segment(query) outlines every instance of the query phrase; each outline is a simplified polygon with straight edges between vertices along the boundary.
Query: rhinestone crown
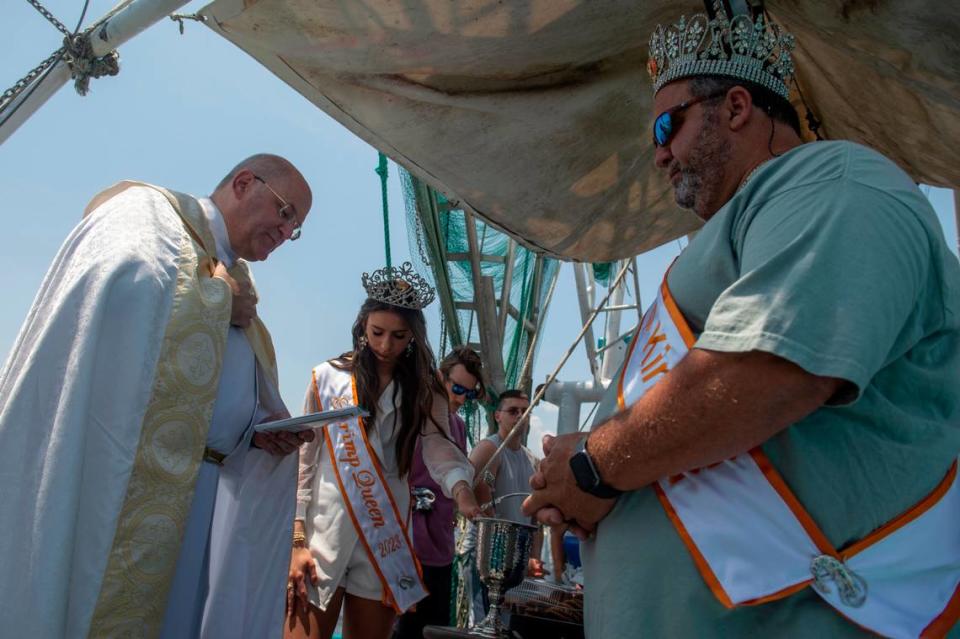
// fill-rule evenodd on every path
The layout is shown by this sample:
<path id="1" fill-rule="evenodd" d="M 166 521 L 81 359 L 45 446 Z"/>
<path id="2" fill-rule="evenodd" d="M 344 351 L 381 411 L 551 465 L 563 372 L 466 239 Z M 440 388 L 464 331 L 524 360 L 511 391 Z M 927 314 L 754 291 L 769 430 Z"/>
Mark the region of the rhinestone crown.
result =
<path id="1" fill-rule="evenodd" d="M 686 77 L 709 75 L 725 76 L 752 82 L 764 87 L 788 100 L 789 92 L 786 81 L 795 72 L 791 52 L 795 45 L 795 38 L 774 22 L 766 20 L 761 12 L 754 20 L 749 15 L 739 14 L 729 18 L 721 0 L 713 0 L 715 18 L 710 19 L 706 14 L 696 14 L 690 18 L 682 16 L 678 22 L 665 28 L 661 25 L 657 26 L 650 40 L 650 54 L 647 69 L 653 81 L 655 95 L 666 83 Z"/>
<path id="2" fill-rule="evenodd" d="M 400 267 L 387 267 L 374 271 L 372 275 L 365 272 L 362 276 L 362 284 L 369 297 L 378 301 L 395 306 L 417 310 L 424 308 L 432 302 L 435 296 L 435 291 L 425 279 L 415 272 L 410 262 L 404 262 Z"/>

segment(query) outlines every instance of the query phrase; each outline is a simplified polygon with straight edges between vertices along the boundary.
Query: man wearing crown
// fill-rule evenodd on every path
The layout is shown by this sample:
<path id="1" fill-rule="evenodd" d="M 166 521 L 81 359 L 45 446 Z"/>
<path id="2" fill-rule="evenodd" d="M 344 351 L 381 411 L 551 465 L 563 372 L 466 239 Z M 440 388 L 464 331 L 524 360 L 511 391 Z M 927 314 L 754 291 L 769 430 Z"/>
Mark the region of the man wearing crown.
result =
<path id="1" fill-rule="evenodd" d="M 960 267 L 947 247 L 933 209 L 906 173 L 872 149 L 841 140 L 804 143 L 788 93 L 793 38 L 763 16 L 731 15 L 717 3 L 712 16 L 698 15 L 653 33 L 649 70 L 653 79 L 655 159 L 681 207 L 693 210 L 706 223 L 670 269 L 634 337 L 626 363 L 589 436 L 561 436 L 545 443 L 546 458 L 531 483 L 536 490 L 524 507 L 546 523 L 570 522 L 584 538 L 586 627 L 588 637 L 831 636 L 945 636 L 960 617 L 960 484 L 956 479 L 960 435 Z"/>

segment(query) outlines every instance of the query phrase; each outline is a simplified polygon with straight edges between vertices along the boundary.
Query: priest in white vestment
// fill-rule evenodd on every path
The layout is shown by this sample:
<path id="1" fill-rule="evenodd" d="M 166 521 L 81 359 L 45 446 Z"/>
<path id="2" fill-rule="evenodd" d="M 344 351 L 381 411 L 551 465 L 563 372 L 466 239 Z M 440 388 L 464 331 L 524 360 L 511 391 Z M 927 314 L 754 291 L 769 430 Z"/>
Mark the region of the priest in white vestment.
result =
<path id="1" fill-rule="evenodd" d="M 297 446 L 312 435 L 253 433 L 255 423 L 287 414 L 279 397 L 275 357 L 269 335 L 256 315 L 256 298 L 246 261 L 263 260 L 284 241 L 297 238 L 312 201 L 311 191 L 296 167 L 278 156 L 256 155 L 235 166 L 209 198 L 197 198 L 142 183 L 123 182 L 96 196 L 54 260 L 0 376 L 0 634 L 21 637 L 268 637 L 281 635 L 295 494 Z"/>

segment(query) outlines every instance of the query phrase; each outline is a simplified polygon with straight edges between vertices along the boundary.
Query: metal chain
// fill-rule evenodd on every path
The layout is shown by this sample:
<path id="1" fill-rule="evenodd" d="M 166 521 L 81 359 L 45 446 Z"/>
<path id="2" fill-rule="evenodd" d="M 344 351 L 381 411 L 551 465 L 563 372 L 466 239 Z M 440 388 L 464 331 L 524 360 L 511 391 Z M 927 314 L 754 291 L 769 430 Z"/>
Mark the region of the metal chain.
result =
<path id="1" fill-rule="evenodd" d="M 47 69 L 57 63 L 66 50 L 66 47 L 61 47 L 11 87 L 5 91 L 0 99 L 0 112 L 9 104 L 23 91 L 29 86 Z"/>
<path id="2" fill-rule="evenodd" d="M 52 24 L 64 35 L 71 38 L 73 34 L 49 11 L 37 0 L 27 0 L 36 10 Z"/>
<path id="3" fill-rule="evenodd" d="M 423 243 L 425 232 L 422 220 L 420 219 L 419 213 L 415 215 L 415 221 L 416 227 L 415 238 L 419 256 L 423 264 L 429 268 L 432 266 L 432 261 L 429 257 Z"/>
<path id="4" fill-rule="evenodd" d="M 49 69 L 60 61 L 70 49 L 75 35 L 37 0 L 26 0 L 65 36 L 64 45 L 52 53 L 49 57 L 28 73 L 0 96 L 0 113 L 4 112 L 20 94 L 33 84 L 37 79 Z M 83 12 L 77 26 L 78 30 L 89 4 L 89 0 L 84 5 Z M 109 13 L 110 17 L 120 8 L 129 4 L 129 0 L 127 0 Z"/>

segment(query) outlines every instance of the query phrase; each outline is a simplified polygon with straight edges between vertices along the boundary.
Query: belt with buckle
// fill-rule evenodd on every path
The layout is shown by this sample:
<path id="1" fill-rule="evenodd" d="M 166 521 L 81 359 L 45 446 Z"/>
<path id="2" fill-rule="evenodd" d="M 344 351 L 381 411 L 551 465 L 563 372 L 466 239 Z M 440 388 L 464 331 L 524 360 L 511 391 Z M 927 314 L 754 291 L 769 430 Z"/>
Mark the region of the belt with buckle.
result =
<path id="1" fill-rule="evenodd" d="M 219 466 L 223 466 L 223 463 L 227 455 L 209 447 L 205 447 L 202 460 Z"/>

